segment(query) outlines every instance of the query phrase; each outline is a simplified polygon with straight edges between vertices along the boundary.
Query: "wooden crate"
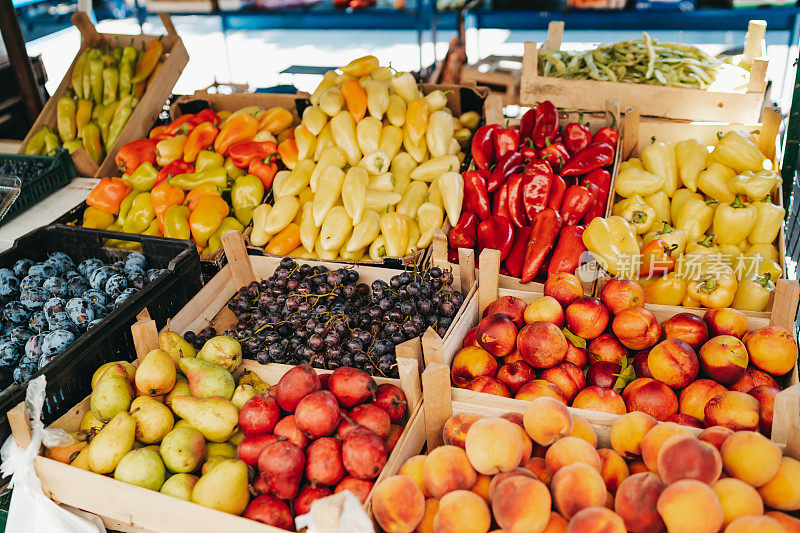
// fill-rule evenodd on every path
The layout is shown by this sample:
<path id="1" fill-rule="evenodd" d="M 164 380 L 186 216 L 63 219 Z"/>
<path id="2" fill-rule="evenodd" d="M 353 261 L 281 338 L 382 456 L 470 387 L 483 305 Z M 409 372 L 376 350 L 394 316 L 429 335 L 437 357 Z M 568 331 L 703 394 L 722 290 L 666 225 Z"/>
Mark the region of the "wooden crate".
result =
<path id="1" fill-rule="evenodd" d="M 123 129 L 116 142 L 107 153 L 100 165 L 96 165 L 85 150 L 81 149 L 72 154 L 72 158 L 79 175 L 90 177 L 118 176 L 118 170 L 114 159 L 119 148 L 133 140 L 146 137 L 189 59 L 186 49 L 168 14 L 158 14 L 167 31 L 167 36 L 102 34 L 98 32 L 86 14 L 79 11 L 73 14 L 71 20 L 81 33 L 81 45 L 61 83 L 47 103 L 25 138 L 20 149 L 20 154 L 32 135 L 46 125 L 56 129 L 56 116 L 58 100 L 67 93 L 71 82 L 71 74 L 78 56 L 88 47 L 100 45 L 126 45 L 132 42 L 137 48 L 145 47 L 154 40 L 161 40 L 164 45 L 163 65 L 142 97 Z"/>
<path id="2" fill-rule="evenodd" d="M 487 87 L 494 94 L 500 96 L 503 105 L 513 105 L 518 103 L 521 78 L 522 60 L 521 56 L 501 56 L 491 55 L 473 64 L 465 65 L 461 68 L 460 82 L 473 82 L 482 87 Z M 500 65 L 504 62 L 508 65 Z"/>
<path id="3" fill-rule="evenodd" d="M 426 364 L 426 368 L 422 376 L 423 391 L 428 394 L 429 390 L 441 391 L 443 387 L 450 387 L 450 365 L 468 331 L 477 325 L 486 307 L 500 296 L 515 296 L 529 303 L 540 297 L 542 293 L 499 288 L 498 272 L 499 252 L 485 249 L 480 260 L 484 267 L 479 274 L 477 294 L 463 305 L 459 318 L 445 343 L 444 348 L 428 344 L 423 340 L 423 352 Z M 776 396 L 773 421 L 772 438 L 775 442 L 786 443 L 790 429 L 800 416 L 800 384 L 798 380 L 798 368 L 796 363 L 794 368 L 786 377 L 787 387 Z M 794 319 L 800 295 L 800 286 L 796 281 L 780 280 L 775 289 L 781 295 L 775 300 L 782 305 L 774 308 L 769 317 L 748 316 L 749 329 L 753 330 L 772 324 L 781 326 L 794 332 Z M 508 410 L 515 406 L 523 410 L 527 401 L 508 398 L 452 387 L 452 401 L 467 402 L 488 406 L 496 406 Z M 582 416 L 605 432 L 619 415 L 570 407 L 571 411 Z M 660 323 L 681 312 L 687 312 L 703 317 L 707 309 L 698 309 L 646 304 L 645 307 L 653 312 Z M 443 401 L 431 398 L 429 402 Z M 442 394 L 435 393 L 436 398 Z"/>
<path id="4" fill-rule="evenodd" d="M 524 43 L 524 53 L 520 100 L 523 105 L 531 105 L 544 100 L 551 100 L 559 107 L 578 109 L 599 109 L 607 99 L 618 99 L 624 107 L 637 107 L 643 115 L 674 119 L 745 122 L 754 122 L 759 119 L 767 83 L 765 76 L 769 59 L 763 55 L 762 46 L 767 23 L 760 21 L 750 21 L 744 49 L 745 57 L 752 61 L 748 88 L 746 93 L 718 92 L 688 88 L 588 80 L 578 80 L 539 76 L 537 68 L 538 47 L 536 43 L 528 42 Z M 541 49 L 560 50 L 564 28 L 564 21 L 554 21 L 549 24 L 547 38 Z"/>
<path id="5" fill-rule="evenodd" d="M 302 92 L 295 94 L 249 93 L 219 94 L 211 93 L 206 90 L 197 90 L 194 94 L 179 96 L 172 104 L 170 108 L 170 115 L 174 119 L 185 113 L 189 113 L 192 105 L 200 105 L 205 101 L 214 112 L 227 111 L 232 112 L 247 106 L 259 106 L 265 109 L 273 107 L 282 107 L 291 111 L 297 116 L 298 122 L 304 108 L 308 105 L 309 94 Z"/>

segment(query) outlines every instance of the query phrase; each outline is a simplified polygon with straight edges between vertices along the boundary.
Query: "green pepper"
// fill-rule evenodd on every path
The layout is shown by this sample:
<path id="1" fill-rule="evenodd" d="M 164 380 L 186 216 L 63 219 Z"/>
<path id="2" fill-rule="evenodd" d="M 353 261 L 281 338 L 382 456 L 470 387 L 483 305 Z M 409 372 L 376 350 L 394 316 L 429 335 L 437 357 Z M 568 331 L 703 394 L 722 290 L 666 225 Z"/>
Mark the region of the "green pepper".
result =
<path id="1" fill-rule="evenodd" d="M 101 107 L 100 111 L 96 120 L 100 129 L 103 141 L 106 141 L 106 146 L 108 146 L 107 140 L 108 138 L 110 125 L 115 113 L 121 102 L 117 101 L 118 102 L 113 102 L 107 105 L 100 104 L 95 107 Z"/>
<path id="2" fill-rule="evenodd" d="M 172 177 L 167 181 L 171 184 L 177 186 L 184 190 L 192 190 L 206 183 L 212 184 L 224 189 L 228 184 L 228 178 L 226 170 L 222 167 L 217 167 L 194 173 L 179 174 Z"/>
<path id="3" fill-rule="evenodd" d="M 146 229 L 140 234 L 144 235 L 155 236 L 161 237 L 162 235 L 157 219 L 153 219 L 150 223 Z"/>
<path id="4" fill-rule="evenodd" d="M 60 147 L 61 145 L 58 135 L 52 128 L 47 128 L 46 132 L 44 136 L 44 145 L 45 143 L 44 152 L 46 155 L 50 155 L 55 149 Z"/>
<path id="5" fill-rule="evenodd" d="M 90 115 L 92 120 L 98 120 L 101 113 L 106 106 L 105 107 L 102 103 L 100 104 L 94 105 L 91 109 L 91 115 Z M 89 100 L 87 100 L 91 103 L 93 102 Z"/>
<path id="6" fill-rule="evenodd" d="M 77 130 L 76 121 L 76 105 L 75 101 L 69 94 L 59 99 L 57 105 L 57 126 L 59 135 L 62 141 L 71 141 L 75 139 Z"/>
<path id="7" fill-rule="evenodd" d="M 47 127 L 44 127 L 37 132 L 33 135 L 31 137 L 25 147 L 24 152 L 25 155 L 41 155 L 44 151 L 45 142 L 44 141 L 45 134 L 47 133 Z"/>
<path id="8" fill-rule="evenodd" d="M 140 234 L 146 230 L 155 218 L 155 212 L 152 204 L 150 192 L 140 192 L 134 199 L 132 203 L 131 208 L 123 224 L 123 232 Z"/>
<path id="9" fill-rule="evenodd" d="M 124 97 L 124 96 L 132 94 L 132 84 L 131 80 L 133 76 L 133 72 L 134 68 L 132 63 L 124 60 L 120 63 L 119 70 L 119 83 L 118 85 L 120 96 Z"/>
<path id="10" fill-rule="evenodd" d="M 112 48 L 111 54 L 115 62 L 117 62 L 117 63 L 121 61 L 123 52 L 123 48 L 118 46 L 116 46 Z"/>
<path id="11" fill-rule="evenodd" d="M 94 59 L 100 59 L 100 50 L 93 48 L 86 52 L 87 56 L 86 64 L 82 74 L 82 86 L 83 98 L 88 99 L 92 99 L 92 88 L 90 68 L 91 61 Z"/>
<path id="12" fill-rule="evenodd" d="M 89 63 L 89 75 L 91 95 L 95 103 L 98 104 L 103 101 L 103 71 L 105 67 L 105 64 L 98 50 L 98 55 L 94 56 L 90 56 Z"/>
<path id="13" fill-rule="evenodd" d="M 251 222 L 253 210 L 262 202 L 265 190 L 261 180 L 252 174 L 248 174 L 237 179 L 234 184 L 231 190 L 231 201 L 235 216 L 242 224 L 247 225 Z"/>
<path id="14" fill-rule="evenodd" d="M 119 70 L 114 66 L 109 66 L 104 68 L 102 75 L 103 79 L 103 104 L 109 104 L 117 100 L 117 92 L 119 80 Z"/>
<path id="15" fill-rule="evenodd" d="M 73 154 L 77 150 L 83 148 L 83 144 L 81 139 L 72 139 L 74 140 L 63 142 L 62 147 L 68 150 L 69 154 Z"/>
<path id="16" fill-rule="evenodd" d="M 116 142 L 124 127 L 131 115 L 134 107 L 138 101 L 133 97 L 127 97 L 120 102 L 119 106 L 115 112 L 110 124 L 109 129 L 108 136 L 106 140 L 106 146 L 108 151 L 110 151 Z"/>
<path id="17" fill-rule="evenodd" d="M 150 191 L 154 185 L 159 171 L 149 161 L 145 161 L 138 166 L 134 172 L 126 177 L 123 177 L 127 183 L 129 183 L 134 191 L 141 192 Z"/>
<path id="18" fill-rule="evenodd" d="M 138 191 L 132 190 L 126 197 L 120 205 L 120 207 L 117 221 L 120 225 L 119 231 L 121 230 L 127 216 L 130 211 L 133 202 L 135 198 L 139 193 Z"/>
<path id="19" fill-rule="evenodd" d="M 83 144 L 84 148 L 95 163 L 99 165 L 103 158 L 103 149 L 100 136 L 100 129 L 96 122 L 90 122 L 84 126 L 83 133 Z"/>
<path id="20" fill-rule="evenodd" d="M 74 91 L 78 98 L 84 98 L 83 85 L 83 76 L 86 66 L 88 58 L 88 50 L 84 50 L 78 57 L 73 68 L 71 75 L 71 84 Z"/>
<path id="21" fill-rule="evenodd" d="M 120 61 L 126 61 L 130 63 L 135 64 L 137 60 L 138 54 L 137 50 L 133 45 L 133 39 L 131 39 L 131 43 L 122 49 L 122 56 Z"/>
<path id="22" fill-rule="evenodd" d="M 191 234 L 189 224 L 189 218 L 190 212 L 188 207 L 180 205 L 173 205 L 168 208 L 165 215 L 164 228 L 164 236 L 166 237 L 187 240 L 191 239 Z"/>
<path id="23" fill-rule="evenodd" d="M 206 248 L 203 252 L 204 255 L 211 253 L 221 248 L 222 248 L 221 238 L 224 233 L 231 230 L 235 230 L 240 232 L 244 230 L 244 226 L 237 218 L 229 217 L 225 217 L 218 228 L 212 236 L 208 240 L 208 244 Z"/>

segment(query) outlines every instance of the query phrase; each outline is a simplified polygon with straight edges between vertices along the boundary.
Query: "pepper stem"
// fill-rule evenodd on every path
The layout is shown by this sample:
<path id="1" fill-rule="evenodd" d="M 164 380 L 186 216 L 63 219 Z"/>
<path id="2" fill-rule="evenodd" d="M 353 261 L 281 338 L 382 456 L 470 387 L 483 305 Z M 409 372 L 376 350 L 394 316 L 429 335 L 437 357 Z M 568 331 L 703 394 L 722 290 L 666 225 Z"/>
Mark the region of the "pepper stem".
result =
<path id="1" fill-rule="evenodd" d="M 708 277 L 701 281 L 697 291 L 708 294 L 712 294 L 719 286 L 719 282 L 712 276 L 708 276 Z"/>
<path id="2" fill-rule="evenodd" d="M 635 224 L 639 224 L 644 223 L 647 219 L 647 215 L 645 212 L 636 210 L 638 211 L 633 211 L 631 215 L 631 221 Z"/>
<path id="3" fill-rule="evenodd" d="M 666 220 L 663 220 L 663 227 L 656 234 L 661 235 L 668 234 L 674 231 L 673 229 Z"/>
<path id="4" fill-rule="evenodd" d="M 770 281 L 771 276 L 771 272 L 766 272 L 763 276 L 759 276 L 754 279 L 754 282 L 764 288 L 767 288 Z"/>
<path id="5" fill-rule="evenodd" d="M 733 202 L 729 205 L 734 208 L 743 208 L 748 207 L 743 203 L 742 203 L 740 198 L 738 194 L 737 196 L 736 194 L 734 202 Z"/>
<path id="6" fill-rule="evenodd" d="M 716 236 L 715 234 L 711 234 L 701 241 L 698 241 L 697 244 L 704 247 L 709 248 L 713 246 L 713 240 Z"/>

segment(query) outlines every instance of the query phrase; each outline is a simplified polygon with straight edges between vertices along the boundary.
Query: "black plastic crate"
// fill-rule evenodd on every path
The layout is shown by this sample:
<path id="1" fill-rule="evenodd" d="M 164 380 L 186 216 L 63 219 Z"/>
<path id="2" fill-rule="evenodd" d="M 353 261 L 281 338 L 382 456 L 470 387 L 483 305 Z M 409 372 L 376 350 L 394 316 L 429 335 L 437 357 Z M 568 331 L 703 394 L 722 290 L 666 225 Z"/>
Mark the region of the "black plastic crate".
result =
<path id="1" fill-rule="evenodd" d="M 77 174 L 68 151 L 63 149 L 56 149 L 54 156 L 34 156 L 14 154 L 0 154 L 0 160 L 8 161 L 41 160 L 49 161 L 50 165 L 47 170 L 35 177 L 23 176 L 17 176 L 21 181 L 21 188 L 19 196 L 9 209 L 4 218 L 0 221 L 0 225 L 10 220 L 47 196 L 70 183 Z"/>
<path id="2" fill-rule="evenodd" d="M 202 287 L 199 255 L 193 242 L 139 235 L 128 235 L 126 239 L 140 242 L 149 267 L 167 270 L 124 303 L 112 311 L 96 326 L 82 335 L 48 365 L 33 376 L 46 375 L 47 383 L 43 417 L 46 424 L 50 424 L 90 394 L 92 374 L 103 363 L 119 360 L 133 361 L 136 357 L 130 326 L 137 320 L 137 314 L 146 308 L 159 328 L 163 327 Z M 122 259 L 131 251 L 103 246 L 103 238 L 117 238 L 117 233 L 100 230 L 79 228 L 56 224 L 35 230 L 17 240 L 12 248 L 0 254 L 0 267 L 10 267 L 16 260 L 27 257 L 36 260 L 45 260 L 48 254 L 57 251 L 64 251 L 77 262 L 89 258 L 98 258 L 109 264 Z M 0 443 L 11 433 L 5 413 L 25 399 L 27 383 L 12 385 L 0 393 Z"/>

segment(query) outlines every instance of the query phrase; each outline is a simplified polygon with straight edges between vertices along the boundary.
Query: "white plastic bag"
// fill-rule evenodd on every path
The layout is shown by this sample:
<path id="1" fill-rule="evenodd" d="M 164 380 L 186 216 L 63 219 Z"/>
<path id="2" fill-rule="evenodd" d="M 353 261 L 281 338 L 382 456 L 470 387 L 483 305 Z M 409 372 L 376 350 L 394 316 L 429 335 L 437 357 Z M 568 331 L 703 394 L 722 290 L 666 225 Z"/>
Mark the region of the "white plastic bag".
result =
<path id="1" fill-rule="evenodd" d="M 312 502 L 310 512 L 295 518 L 297 529 L 307 528 L 307 533 L 374 533 L 374 528 L 359 499 L 348 490 Z"/>
<path id="2" fill-rule="evenodd" d="M 70 511 L 49 499 L 42 490 L 40 482 L 35 472 L 33 462 L 42 444 L 51 447 L 72 442 L 72 436 L 60 429 L 45 429 L 40 417 L 45 396 L 46 377 L 42 375 L 29 383 L 26 395 L 26 404 L 31 420 L 31 443 L 24 449 L 16 445 L 13 436 L 9 436 L 0 450 L 2 461 L 0 472 L 5 476 L 11 476 L 10 486 L 13 490 L 6 527 L 7 533 L 105 533 L 106 531 L 99 517 L 78 510 Z"/>

